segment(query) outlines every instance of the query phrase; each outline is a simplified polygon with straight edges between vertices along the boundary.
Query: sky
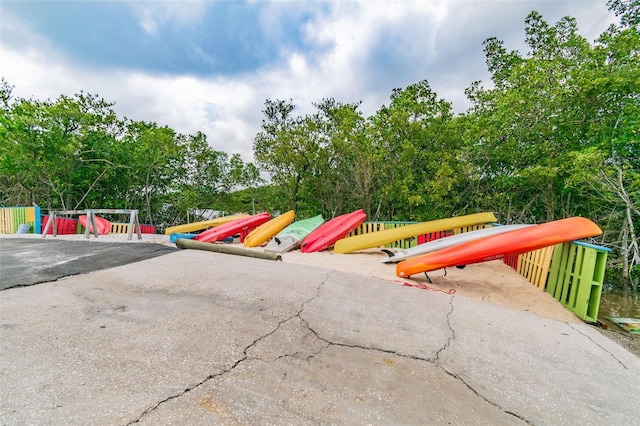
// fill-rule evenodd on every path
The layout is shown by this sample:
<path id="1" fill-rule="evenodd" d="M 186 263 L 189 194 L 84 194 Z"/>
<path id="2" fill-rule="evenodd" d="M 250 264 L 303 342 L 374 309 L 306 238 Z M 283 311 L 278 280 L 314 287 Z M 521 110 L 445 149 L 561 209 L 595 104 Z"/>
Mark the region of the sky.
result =
<path id="1" fill-rule="evenodd" d="M 203 132 L 212 148 L 230 154 L 239 153 L 245 161 L 253 161 L 252 143 L 261 126 L 265 99 L 291 99 L 300 115 L 315 113 L 314 104 L 328 97 L 344 103 L 358 103 L 366 118 L 388 103 L 391 91 L 426 79 L 439 97 L 452 103 L 455 112 L 464 112 L 469 106 L 463 91 L 478 79 L 490 84 L 481 42 L 492 36 L 503 40 L 507 49 L 528 53 L 524 41 L 524 20 L 531 11 L 538 11 L 550 25 L 567 16 L 575 17 L 581 34 L 592 42 L 617 18 L 606 8 L 606 0 L 455 0 L 443 1 L 415 0 L 276 0 L 97 1 L 89 0 L 0 0 L 0 75 L 14 88 L 13 97 L 46 100 L 82 92 L 94 94 L 112 103 L 118 116 L 165 125 L 184 135 Z"/>

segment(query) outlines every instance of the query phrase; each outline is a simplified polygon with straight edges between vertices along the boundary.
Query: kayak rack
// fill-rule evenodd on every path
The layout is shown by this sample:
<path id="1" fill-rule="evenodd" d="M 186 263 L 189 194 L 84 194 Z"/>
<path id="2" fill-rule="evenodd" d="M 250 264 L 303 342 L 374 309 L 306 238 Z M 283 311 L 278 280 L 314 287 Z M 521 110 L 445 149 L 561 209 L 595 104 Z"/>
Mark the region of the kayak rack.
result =
<path id="1" fill-rule="evenodd" d="M 93 233 L 97 239 L 98 233 L 95 218 L 95 214 L 99 213 L 102 214 L 128 214 L 130 218 L 128 230 L 128 236 L 127 240 L 132 240 L 132 236 L 135 229 L 138 239 L 142 239 L 142 234 L 139 219 L 138 210 L 124 209 L 87 209 L 83 210 L 59 210 L 49 211 L 48 219 L 44 229 L 42 231 L 42 238 L 46 237 L 50 227 L 52 231 L 52 236 L 57 236 L 56 215 L 87 215 L 87 226 L 85 230 L 85 237 L 88 239 L 91 233 L 90 229 L 93 229 Z"/>

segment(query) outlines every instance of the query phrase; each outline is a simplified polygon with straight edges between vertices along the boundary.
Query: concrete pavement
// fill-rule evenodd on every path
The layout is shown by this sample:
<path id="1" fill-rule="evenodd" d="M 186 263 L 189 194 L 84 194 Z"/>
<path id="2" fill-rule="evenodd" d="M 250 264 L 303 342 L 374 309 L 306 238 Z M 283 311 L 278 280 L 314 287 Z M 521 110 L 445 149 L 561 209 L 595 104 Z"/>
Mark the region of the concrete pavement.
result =
<path id="1" fill-rule="evenodd" d="M 0 292 L 0 417 L 2 424 L 523 424 L 634 425 L 640 417 L 640 360 L 587 325 L 556 321 L 458 296 L 406 287 L 396 283 L 320 268 L 206 252 L 184 250 L 126 265 Z"/>

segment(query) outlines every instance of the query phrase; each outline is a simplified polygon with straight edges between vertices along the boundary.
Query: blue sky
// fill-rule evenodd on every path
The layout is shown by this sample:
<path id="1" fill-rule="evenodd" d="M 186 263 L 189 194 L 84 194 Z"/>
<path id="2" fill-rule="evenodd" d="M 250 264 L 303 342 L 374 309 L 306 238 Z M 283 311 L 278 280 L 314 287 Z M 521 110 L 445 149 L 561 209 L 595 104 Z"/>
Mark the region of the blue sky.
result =
<path id="1" fill-rule="evenodd" d="M 342 102 L 362 102 L 361 111 L 368 116 L 387 103 L 393 88 L 401 88 L 426 78 L 439 96 L 451 102 L 458 113 L 468 107 L 463 90 L 476 80 L 488 81 L 481 42 L 493 35 L 505 41 L 506 48 L 526 51 L 524 45 L 524 20 L 529 11 L 538 10 L 551 25 L 567 14 L 576 18 L 580 32 L 592 42 L 616 18 L 607 11 L 605 0 L 472 1 L 458 0 L 432 2 L 424 0 L 379 1 L 375 0 L 293 1 L 144 1 L 0 0 L 0 75 L 15 87 L 14 96 L 44 100 L 86 91 L 114 103 L 118 115 L 168 126 L 182 133 L 205 132 L 212 148 L 230 153 L 240 153 L 247 162 L 252 160 L 252 141 L 260 127 L 265 99 L 292 99 L 301 115 L 313 112 L 313 103 L 329 97 Z"/>

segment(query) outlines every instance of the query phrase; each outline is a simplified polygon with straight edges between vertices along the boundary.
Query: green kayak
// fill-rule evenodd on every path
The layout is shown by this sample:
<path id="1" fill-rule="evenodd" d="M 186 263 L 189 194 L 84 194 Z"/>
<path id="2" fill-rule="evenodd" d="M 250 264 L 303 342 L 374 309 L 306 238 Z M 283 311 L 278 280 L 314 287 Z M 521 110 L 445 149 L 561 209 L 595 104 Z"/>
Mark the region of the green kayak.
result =
<path id="1" fill-rule="evenodd" d="M 263 250 L 272 252 L 283 253 L 298 247 L 304 238 L 325 222 L 321 215 L 319 215 L 314 217 L 294 222 L 275 235 Z"/>

